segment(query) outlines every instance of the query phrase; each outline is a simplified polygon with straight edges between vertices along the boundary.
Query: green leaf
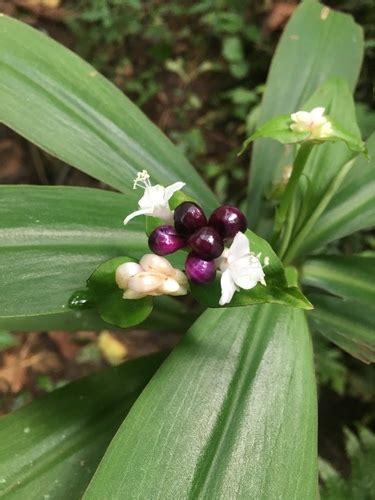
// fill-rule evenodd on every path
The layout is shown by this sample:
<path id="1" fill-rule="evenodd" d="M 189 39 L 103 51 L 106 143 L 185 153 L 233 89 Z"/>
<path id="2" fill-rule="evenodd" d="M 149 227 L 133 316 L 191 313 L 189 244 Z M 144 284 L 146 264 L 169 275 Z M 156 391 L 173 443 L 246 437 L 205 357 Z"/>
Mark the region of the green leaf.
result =
<path id="1" fill-rule="evenodd" d="M 302 256 L 320 249 L 330 242 L 353 233 L 357 231 L 375 226 L 375 206 L 374 202 L 375 182 L 375 133 L 368 140 L 368 149 L 370 157 L 370 161 L 359 155 L 344 180 L 340 189 L 336 192 L 314 224 L 300 239 L 300 244 L 296 247 L 296 240 L 289 250 L 295 255 Z"/>
<path id="2" fill-rule="evenodd" d="M 365 304 L 371 305 L 375 304 L 375 287 L 374 283 L 375 269 L 375 257 L 347 256 L 331 255 L 333 256 L 322 256 L 310 259 L 303 264 L 301 275 L 301 281 L 305 285 L 316 287 L 343 298 L 360 301 Z"/>
<path id="3" fill-rule="evenodd" d="M 0 330 L 0 353 L 2 349 L 6 349 L 10 347 L 13 347 L 19 344 L 19 342 L 17 338 L 11 333 L 5 330 Z"/>
<path id="4" fill-rule="evenodd" d="M 242 151 L 252 142 L 256 139 L 261 138 L 271 138 L 283 144 L 294 144 L 303 142 L 309 140 L 309 132 L 300 132 L 294 131 L 290 128 L 293 123 L 291 119 L 290 115 L 280 115 L 268 121 L 254 132 L 244 143 Z M 331 122 L 332 128 L 332 135 L 312 141 L 317 144 L 321 143 L 330 142 L 343 141 L 350 150 L 354 152 L 366 152 L 365 144 L 360 137 L 348 131 L 339 124 L 335 122 L 327 115 L 324 116 Z M 310 109 L 314 109 L 310 106 L 304 107 L 304 111 Z"/>
<path id="5" fill-rule="evenodd" d="M 333 144 L 329 142 L 313 150 L 304 169 L 304 174 L 310 181 L 310 188 L 309 197 L 305 198 L 306 202 L 302 205 L 307 218 L 323 197 L 332 181 L 338 176 L 345 164 L 355 157 L 355 152 L 366 152 L 366 148 L 362 140 L 356 120 L 355 107 L 351 91 L 343 78 L 332 77 L 321 85 L 302 107 L 309 109 L 319 106 L 324 107 L 332 122 L 335 135 L 344 137 L 347 144 L 339 143 Z M 300 215 L 299 222 L 301 226 L 304 222 L 304 217 Z"/>
<path id="6" fill-rule="evenodd" d="M 242 45 L 241 40 L 238 36 L 229 36 L 224 38 L 223 42 L 222 53 L 224 57 L 227 61 L 235 63 L 240 62 L 244 60 L 244 54 Z"/>
<path id="7" fill-rule="evenodd" d="M 69 384 L 9 415 L 0 419 L 0 496 L 17 499 L 38 499 L 42 498 L 65 499 L 76 499 L 80 498 L 116 430 L 138 396 L 163 359 L 164 355 L 156 355 L 127 363 Z"/>
<path id="8" fill-rule="evenodd" d="M 373 471 L 375 460 L 375 434 L 363 427 L 360 427 L 357 436 L 352 432 L 345 428 L 346 446 L 347 454 L 350 460 L 351 470 L 349 477 L 345 479 L 326 462 L 321 461 L 320 468 L 320 473 L 323 483 L 320 493 L 321 500 L 339 500 L 344 499 L 369 500 L 373 497 L 373 493 L 375 489 L 375 479 Z"/>
<path id="9" fill-rule="evenodd" d="M 246 233 L 250 243 L 250 248 L 253 253 L 257 254 L 262 253 L 260 258 L 262 263 L 265 257 L 269 257 L 269 264 L 264 267 L 266 286 L 259 283 L 251 290 L 241 290 L 235 293 L 231 302 L 226 307 L 244 306 L 249 304 L 274 303 L 282 304 L 304 309 L 311 309 L 312 305 L 296 287 L 289 287 L 282 264 L 272 249 L 268 242 L 264 240 L 248 229 Z M 202 304 L 206 307 L 219 307 L 219 301 L 221 294 L 220 275 L 218 275 L 213 283 L 206 285 L 201 285 L 191 284 L 191 291 L 194 297 Z"/>
<path id="10" fill-rule="evenodd" d="M 2 274 L 0 282 L 1 307 L 0 314 L 5 320 L 16 317 L 35 317 L 39 315 L 54 315 L 66 312 L 69 298 L 77 290 L 85 287 L 86 281 L 99 264 L 111 258 L 125 254 L 137 258 L 147 252 L 147 242 L 144 232 L 144 221 L 136 221 L 130 226 L 123 227 L 123 217 L 129 206 L 127 198 L 120 194 L 84 188 L 52 187 L 2 186 L 0 190 L 0 258 L 2 265 Z"/>
<path id="11" fill-rule="evenodd" d="M 281 115 L 271 119 L 260 127 L 245 141 L 241 152 L 250 145 L 250 143 L 259 138 L 271 138 L 283 144 L 292 144 L 300 142 L 308 138 L 310 132 L 296 132 L 289 129 L 292 122 L 290 115 Z"/>
<path id="12" fill-rule="evenodd" d="M 296 112 L 323 81 L 332 76 L 340 76 L 346 80 L 350 89 L 353 90 L 357 80 L 363 56 L 363 36 L 361 28 L 355 24 L 350 16 L 335 12 L 313 0 L 306 0 L 296 9 L 281 38 L 272 63 L 260 112 L 259 125 L 263 124 L 274 116 Z M 255 142 L 253 150 L 248 196 L 248 214 L 253 228 L 259 227 L 263 235 L 268 231 L 259 218 L 264 212 L 261 207 L 266 203 L 264 195 L 275 178 L 275 174 L 290 162 L 291 150 L 285 150 L 281 145 L 269 140 L 263 139 Z"/>
<path id="13" fill-rule="evenodd" d="M 152 182 L 164 185 L 177 181 L 186 181 L 186 191 L 196 197 L 207 209 L 214 209 L 216 204 L 214 196 L 183 155 L 139 109 L 126 98 L 123 94 L 92 67 L 77 56 L 45 35 L 27 25 L 3 15 L 0 19 L 0 120 L 13 129 L 51 154 L 117 189 L 127 193 L 129 204 L 135 210 L 139 196 L 132 188 L 136 172 L 146 168 L 150 173 Z"/>
<path id="14" fill-rule="evenodd" d="M 331 341 L 353 356 L 366 363 L 375 362 L 375 307 L 355 300 L 347 300 L 331 296 L 311 292 L 308 296 L 314 306 L 314 310 L 309 312 L 309 319 L 314 327 L 321 333 Z"/>
<path id="15" fill-rule="evenodd" d="M 102 498 L 161 498 L 165 499 L 206 498 L 218 499 L 241 498 L 247 499 L 290 498 L 315 499 L 317 486 L 316 455 L 316 397 L 311 344 L 304 314 L 295 309 L 272 305 L 262 305 L 233 309 L 209 310 L 204 313 L 165 362 L 137 401 L 112 442 L 97 471 L 85 495 L 86 500 Z"/>
<path id="16" fill-rule="evenodd" d="M 89 289 L 92 294 L 95 305 L 103 320 L 115 325 L 123 328 L 135 325 L 141 323 L 148 317 L 152 310 L 153 302 L 151 297 L 135 300 L 127 300 L 123 299 L 123 291 L 118 286 L 115 280 L 116 269 L 120 265 L 126 262 L 134 262 L 134 259 L 122 256 L 111 259 L 100 265 L 93 273 L 90 277 L 87 284 Z"/>

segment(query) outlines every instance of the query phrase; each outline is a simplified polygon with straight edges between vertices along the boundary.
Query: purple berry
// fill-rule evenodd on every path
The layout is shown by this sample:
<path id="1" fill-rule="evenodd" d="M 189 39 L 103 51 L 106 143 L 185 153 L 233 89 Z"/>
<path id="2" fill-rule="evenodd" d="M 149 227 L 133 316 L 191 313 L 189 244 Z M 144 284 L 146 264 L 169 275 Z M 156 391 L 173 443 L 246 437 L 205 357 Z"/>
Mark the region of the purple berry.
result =
<path id="1" fill-rule="evenodd" d="M 247 221 L 245 216 L 240 210 L 235 207 L 227 205 L 225 205 L 216 209 L 212 214 L 209 220 L 209 225 L 215 228 L 221 236 L 223 238 L 228 238 L 233 237 L 240 231 L 245 232 L 247 228 Z"/>
<path id="2" fill-rule="evenodd" d="M 186 260 L 185 267 L 186 274 L 189 280 L 194 283 L 201 284 L 207 284 L 211 282 L 215 279 L 216 269 L 214 261 L 208 261 L 203 259 L 193 252 L 191 252 L 188 256 Z"/>
<path id="3" fill-rule="evenodd" d="M 194 233 L 198 229 L 207 225 L 207 220 L 205 215 L 202 209 L 196 204 L 192 202 L 182 202 L 179 206 L 177 206 L 174 212 L 174 225 L 177 232 L 183 235 L 189 236 Z"/>
<path id="4" fill-rule="evenodd" d="M 157 255 L 162 256 L 172 253 L 186 246 L 186 241 L 183 237 L 178 234 L 173 226 L 169 225 L 161 225 L 154 230 L 150 235 L 148 241 L 150 249 Z"/>
<path id="5" fill-rule="evenodd" d="M 218 257 L 222 254 L 224 247 L 223 241 L 220 235 L 215 229 L 211 227 L 205 226 L 196 231 L 193 235 L 190 236 L 188 242 L 193 251 L 195 251 L 197 255 L 203 259 L 208 260 L 212 260 Z"/>

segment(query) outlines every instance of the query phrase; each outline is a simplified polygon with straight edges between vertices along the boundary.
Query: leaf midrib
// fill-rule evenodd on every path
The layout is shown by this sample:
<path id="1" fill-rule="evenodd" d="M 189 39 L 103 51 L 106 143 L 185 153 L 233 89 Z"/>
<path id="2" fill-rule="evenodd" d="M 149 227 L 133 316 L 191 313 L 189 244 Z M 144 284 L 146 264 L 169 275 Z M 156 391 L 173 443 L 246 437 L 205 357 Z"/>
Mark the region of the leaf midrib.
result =
<path id="1" fill-rule="evenodd" d="M 254 381 L 254 376 L 258 368 L 273 332 L 271 328 L 267 328 L 267 321 L 272 321 L 265 308 L 258 308 L 258 318 L 247 326 L 247 331 L 244 336 L 244 340 L 239 358 L 220 411 L 217 418 L 214 428 L 206 445 L 205 450 L 197 464 L 192 481 L 192 487 L 189 494 L 189 500 L 195 500 L 198 498 L 209 498 L 210 492 L 217 481 L 215 478 L 217 468 L 216 464 L 218 456 L 224 457 L 226 455 L 220 451 L 228 442 L 227 438 L 228 430 L 230 429 L 236 413 L 241 407 L 240 401 L 243 399 L 243 395 L 249 391 Z M 258 342 L 255 346 L 251 343 L 250 328 L 256 329 L 255 325 L 256 321 L 260 322 L 264 328 L 265 333 L 264 337 L 259 337 Z M 248 320 L 245 316 L 243 322 L 247 324 Z M 245 380 L 251 380 L 250 384 L 245 382 Z M 247 344 L 250 344 L 250 350 Z M 257 359 L 256 363 L 253 362 Z"/>

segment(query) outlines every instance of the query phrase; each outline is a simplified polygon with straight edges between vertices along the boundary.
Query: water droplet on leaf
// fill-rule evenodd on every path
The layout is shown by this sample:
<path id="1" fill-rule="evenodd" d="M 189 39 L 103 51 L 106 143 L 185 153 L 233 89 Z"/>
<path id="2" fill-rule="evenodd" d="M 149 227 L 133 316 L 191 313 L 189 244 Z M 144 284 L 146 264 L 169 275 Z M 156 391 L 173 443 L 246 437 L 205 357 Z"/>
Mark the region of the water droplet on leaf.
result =
<path id="1" fill-rule="evenodd" d="M 85 290 L 79 290 L 73 293 L 73 294 L 69 300 L 68 304 L 71 309 L 88 309 L 93 307 L 93 302 L 92 298 L 91 293 L 88 289 L 83 289 Z"/>

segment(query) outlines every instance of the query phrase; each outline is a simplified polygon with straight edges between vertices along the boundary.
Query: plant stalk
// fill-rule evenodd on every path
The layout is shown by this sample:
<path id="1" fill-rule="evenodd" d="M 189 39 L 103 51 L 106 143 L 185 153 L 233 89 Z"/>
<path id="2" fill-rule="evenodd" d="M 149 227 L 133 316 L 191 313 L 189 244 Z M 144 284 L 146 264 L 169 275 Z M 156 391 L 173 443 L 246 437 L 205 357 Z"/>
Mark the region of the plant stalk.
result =
<path id="1" fill-rule="evenodd" d="M 306 142 L 301 145 L 295 159 L 291 176 L 287 184 L 278 209 L 276 213 L 273 241 L 274 241 L 279 237 L 284 223 L 287 217 L 288 211 L 294 196 L 296 188 L 310 153 L 314 145 L 312 142 Z"/>
<path id="2" fill-rule="evenodd" d="M 309 218 L 296 236 L 292 244 L 286 252 L 283 261 L 285 265 L 290 265 L 299 252 L 308 235 L 338 190 L 349 171 L 353 165 L 355 158 L 344 165 L 337 176 L 333 179 L 324 195 Z"/>

